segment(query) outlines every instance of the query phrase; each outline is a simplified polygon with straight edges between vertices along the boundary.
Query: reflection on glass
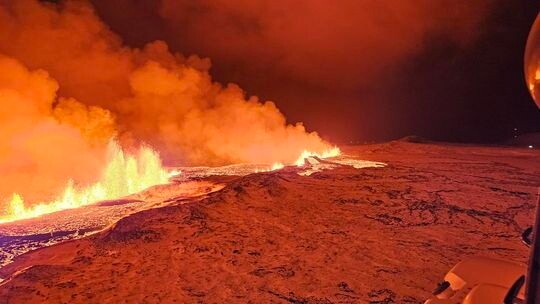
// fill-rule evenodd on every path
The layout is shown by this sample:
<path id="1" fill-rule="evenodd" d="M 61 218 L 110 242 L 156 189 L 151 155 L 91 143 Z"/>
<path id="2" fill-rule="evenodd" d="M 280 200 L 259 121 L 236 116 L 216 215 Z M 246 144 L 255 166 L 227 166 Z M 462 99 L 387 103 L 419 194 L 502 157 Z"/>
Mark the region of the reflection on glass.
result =
<path id="1" fill-rule="evenodd" d="M 527 84 L 529 90 L 538 107 L 540 107 L 540 13 L 536 19 L 533 25 L 528 38 L 525 54 L 524 68 L 525 70 L 525 77 Z"/>

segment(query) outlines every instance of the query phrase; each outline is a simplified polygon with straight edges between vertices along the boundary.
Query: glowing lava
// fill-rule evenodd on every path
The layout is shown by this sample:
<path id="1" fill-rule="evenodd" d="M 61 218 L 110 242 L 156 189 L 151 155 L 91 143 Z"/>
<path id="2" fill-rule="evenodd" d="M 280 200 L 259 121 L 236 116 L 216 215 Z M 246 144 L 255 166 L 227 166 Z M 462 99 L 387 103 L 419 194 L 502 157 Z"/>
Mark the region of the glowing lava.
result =
<path id="1" fill-rule="evenodd" d="M 282 163 L 278 162 L 277 162 L 273 164 L 270 170 L 272 171 L 277 170 L 284 168 L 284 165 Z"/>
<path id="2" fill-rule="evenodd" d="M 114 141 L 109 146 L 109 161 L 99 181 L 87 187 L 78 187 L 70 180 L 62 194 L 52 201 L 40 203 L 27 207 L 22 196 L 16 193 L 12 197 L 8 204 L 7 212 L 0 219 L 0 223 L 10 222 L 18 220 L 32 218 L 58 211 L 75 208 L 95 203 L 100 201 L 116 199 L 136 193 L 155 185 L 167 183 L 169 179 L 182 173 L 178 170 L 168 171 L 163 168 L 159 153 L 148 147 L 141 147 L 136 155 L 126 154 Z M 295 162 L 295 166 L 303 166 L 306 158 L 312 157 L 325 158 L 338 156 L 342 153 L 337 146 L 320 153 L 304 150 Z M 281 169 L 286 166 L 282 163 L 276 162 L 268 169 L 258 170 L 254 172 L 267 172 Z"/>
<path id="3" fill-rule="evenodd" d="M 40 203 L 26 208 L 23 198 L 18 194 L 14 194 L 11 200 L 8 204 L 8 209 L 6 214 L 0 217 L 0 223 L 8 222 L 36 217 L 42 215 L 62 210 L 80 207 L 104 200 L 115 199 L 138 192 L 155 185 L 167 183 L 170 176 L 180 174 L 177 172 L 169 173 L 163 168 L 159 154 L 149 147 L 141 147 L 136 155 L 128 155 L 114 142 L 109 143 L 109 161 L 99 181 L 87 187 L 80 188 L 75 186 L 72 180 L 69 182 L 62 194 L 52 201 Z"/>
<path id="4" fill-rule="evenodd" d="M 317 157 L 322 159 L 327 158 L 339 156 L 341 155 L 341 150 L 336 146 L 334 147 L 323 151 L 323 152 L 319 153 L 306 150 L 303 150 L 299 157 L 297 159 L 292 165 L 296 166 L 301 167 L 305 165 L 305 160 L 310 157 Z M 284 163 L 278 162 L 274 162 L 270 168 L 266 169 L 258 169 L 255 171 L 256 173 L 263 172 L 268 172 L 272 171 L 279 170 L 285 167 Z"/>
<path id="5" fill-rule="evenodd" d="M 296 167 L 297 166 L 303 166 L 305 162 L 305 159 L 311 157 L 316 157 L 324 159 L 325 158 L 335 157 L 341 155 L 341 150 L 337 147 L 333 147 L 333 148 L 326 150 L 321 153 L 318 153 L 310 151 L 304 150 L 299 157 L 295 162 Z"/>

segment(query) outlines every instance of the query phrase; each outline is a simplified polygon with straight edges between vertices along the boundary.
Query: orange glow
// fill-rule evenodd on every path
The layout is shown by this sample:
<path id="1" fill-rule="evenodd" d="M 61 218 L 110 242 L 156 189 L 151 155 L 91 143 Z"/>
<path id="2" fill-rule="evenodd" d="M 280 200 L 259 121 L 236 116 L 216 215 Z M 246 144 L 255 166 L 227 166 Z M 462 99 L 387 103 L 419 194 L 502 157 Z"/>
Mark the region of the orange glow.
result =
<path id="1" fill-rule="evenodd" d="M 273 164 L 271 168 L 271 172 L 272 171 L 278 170 L 284 168 L 284 165 L 282 164 L 283 163 L 277 162 Z"/>
<path id="2" fill-rule="evenodd" d="M 313 151 L 304 150 L 295 162 L 296 167 L 297 166 L 303 166 L 306 158 L 308 158 L 314 156 L 320 158 L 324 158 L 335 157 L 341 155 L 341 152 L 339 148 L 335 146 L 335 147 L 325 150 L 321 153 L 311 152 Z"/>
<path id="3" fill-rule="evenodd" d="M 320 153 L 307 150 L 303 150 L 300 155 L 292 165 L 298 166 L 300 167 L 304 165 L 306 158 L 313 157 L 317 157 L 322 159 L 339 156 L 341 155 L 341 150 L 336 146 L 326 150 L 324 150 Z M 267 172 L 272 171 L 279 170 L 285 167 L 284 163 L 279 162 L 275 162 L 269 169 L 260 169 L 255 172 Z"/>
<path id="4" fill-rule="evenodd" d="M 532 97 L 535 101 L 538 107 L 540 107 L 540 17 L 537 17 L 531 29 L 528 37 L 527 42 L 524 59 L 524 65 L 525 79 L 527 83 L 530 93 Z"/>
<path id="5" fill-rule="evenodd" d="M 73 182 L 69 182 L 62 194 L 52 201 L 44 202 L 27 207 L 21 195 L 13 194 L 12 198 L 8 203 L 8 209 L 6 214 L 0 217 L 0 223 L 8 222 L 36 217 L 42 215 L 62 210 L 85 206 L 99 201 L 118 198 L 141 191 L 154 185 L 166 183 L 170 175 L 179 175 L 180 171 L 169 173 L 162 167 L 161 160 L 158 153 L 149 147 L 141 147 L 136 155 L 128 155 L 113 141 L 109 145 L 109 161 L 99 181 L 89 186 L 78 188 Z"/>
<path id="6" fill-rule="evenodd" d="M 336 154 L 307 152 L 330 150 L 332 146 L 315 132 L 309 132 L 302 123 L 290 124 L 274 103 L 250 96 L 237 85 L 217 83 L 210 75 L 210 60 L 203 58 L 172 53 L 163 41 L 151 42 L 139 49 L 122 46 L 120 37 L 113 33 L 83 1 L 72 1 L 57 7 L 34 0 L 1 3 L 0 8 L 0 105 L 0 223 L 34 217 L 61 210 L 87 205 L 101 200 L 114 199 L 163 183 L 181 172 L 166 172 L 162 167 L 160 157 L 173 164 L 215 166 L 229 164 L 267 164 L 263 171 L 277 170 L 294 163 L 302 150 L 302 158 L 311 155 L 323 157 Z M 150 148 L 141 148 L 136 156 L 127 155 L 120 147 L 131 150 L 138 147 L 141 142 L 159 149 L 160 156 Z M 113 137 L 119 144 L 107 145 Z"/>

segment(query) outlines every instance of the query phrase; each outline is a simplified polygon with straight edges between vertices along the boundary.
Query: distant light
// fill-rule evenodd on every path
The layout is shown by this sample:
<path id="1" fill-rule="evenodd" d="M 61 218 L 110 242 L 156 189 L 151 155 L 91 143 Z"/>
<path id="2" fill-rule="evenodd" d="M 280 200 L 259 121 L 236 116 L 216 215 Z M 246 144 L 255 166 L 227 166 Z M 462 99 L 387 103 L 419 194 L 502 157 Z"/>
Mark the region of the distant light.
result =
<path id="1" fill-rule="evenodd" d="M 519 128 L 514 128 L 514 131 L 517 131 L 518 129 Z"/>
<path id="2" fill-rule="evenodd" d="M 533 145 L 529 145 L 528 148 L 532 149 L 533 147 L 534 149 Z"/>

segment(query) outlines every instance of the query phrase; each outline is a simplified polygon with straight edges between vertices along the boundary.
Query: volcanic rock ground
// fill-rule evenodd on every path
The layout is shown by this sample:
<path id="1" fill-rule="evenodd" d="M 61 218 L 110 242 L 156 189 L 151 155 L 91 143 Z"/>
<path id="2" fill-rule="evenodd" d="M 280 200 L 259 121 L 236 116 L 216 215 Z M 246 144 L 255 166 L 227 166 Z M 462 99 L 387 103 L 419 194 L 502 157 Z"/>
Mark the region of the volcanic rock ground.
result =
<path id="1" fill-rule="evenodd" d="M 350 147 L 344 151 L 361 159 L 385 162 L 385 167 L 356 169 L 347 165 L 304 176 L 292 168 L 225 179 L 226 186 L 222 190 L 186 202 L 185 198 L 166 206 L 143 211 L 127 216 L 105 231 L 80 239 L 37 250 L 18 257 L 15 262 L 1 268 L 0 303 L 332 303 L 421 303 L 452 266 L 463 258 L 480 255 L 526 262 L 527 250 L 519 240 L 520 231 L 531 224 L 540 178 L 540 151 L 531 149 L 400 142 Z"/>
<path id="2" fill-rule="evenodd" d="M 187 180 L 183 176 L 183 180 L 180 184 L 176 180 L 170 184 L 156 186 L 139 193 L 115 200 L 99 202 L 95 204 L 73 209 L 69 209 L 35 218 L 0 224 L 0 268 L 12 262 L 16 257 L 29 251 L 52 245 L 69 240 L 81 238 L 94 233 L 100 231 L 124 217 L 139 211 L 166 205 L 172 200 L 188 199 L 201 196 L 221 189 L 224 184 L 207 181 Z"/>

